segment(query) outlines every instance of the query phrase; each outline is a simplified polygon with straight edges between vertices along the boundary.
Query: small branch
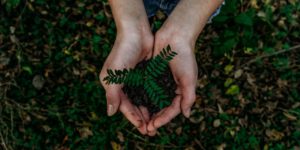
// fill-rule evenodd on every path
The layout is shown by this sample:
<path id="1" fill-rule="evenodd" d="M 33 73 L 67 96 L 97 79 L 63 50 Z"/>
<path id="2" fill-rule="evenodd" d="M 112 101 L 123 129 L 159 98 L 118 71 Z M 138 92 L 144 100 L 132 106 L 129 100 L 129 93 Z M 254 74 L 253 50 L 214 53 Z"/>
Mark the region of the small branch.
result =
<path id="1" fill-rule="evenodd" d="M 125 130 L 126 132 L 132 135 L 138 139 L 142 140 L 140 141 L 134 140 L 130 140 L 129 138 L 129 142 L 130 141 L 143 144 L 144 145 L 155 147 L 160 146 L 158 147 L 169 148 L 181 148 L 185 146 L 177 146 L 173 144 L 174 145 L 160 145 L 155 143 L 151 143 L 146 140 L 142 137 L 126 129 Z"/>
<path id="2" fill-rule="evenodd" d="M 1 49 L 9 45 L 11 43 L 8 43 L 1 45 L 0 48 Z"/>
<path id="3" fill-rule="evenodd" d="M 193 140 L 197 143 L 197 144 L 202 150 L 206 150 L 204 147 L 198 139 Z"/>
<path id="4" fill-rule="evenodd" d="M 146 142 L 146 140 L 140 136 L 126 129 L 125 130 L 126 132 L 141 140 L 144 142 Z"/>
<path id="5" fill-rule="evenodd" d="M 175 146 L 171 145 L 162 145 L 154 143 L 149 143 L 151 142 L 145 143 L 143 142 L 130 139 L 129 140 L 129 141 L 145 145 L 146 146 L 152 147 L 156 147 L 157 150 L 157 147 L 161 148 L 165 149 L 163 148 L 172 149 L 182 149 L 186 147 L 184 146 L 179 146 L 173 145 Z"/>
<path id="6" fill-rule="evenodd" d="M 2 135 L 1 131 L 0 134 L 1 141 L 0 145 L 2 145 L 5 150 L 9 150 L 7 147 Z"/>
<path id="7" fill-rule="evenodd" d="M 300 45 L 295 45 L 297 46 L 294 46 L 288 49 L 283 49 L 270 54 L 264 54 L 248 61 L 248 62 L 242 65 L 243 66 L 245 66 L 253 63 L 261 59 L 273 56 L 287 52 L 295 50 L 300 49 Z"/>
<path id="8" fill-rule="evenodd" d="M 24 6 L 21 11 L 18 17 L 17 16 L 17 21 L 15 25 L 15 27 L 19 25 L 21 19 L 26 9 L 28 1 L 26 0 Z"/>

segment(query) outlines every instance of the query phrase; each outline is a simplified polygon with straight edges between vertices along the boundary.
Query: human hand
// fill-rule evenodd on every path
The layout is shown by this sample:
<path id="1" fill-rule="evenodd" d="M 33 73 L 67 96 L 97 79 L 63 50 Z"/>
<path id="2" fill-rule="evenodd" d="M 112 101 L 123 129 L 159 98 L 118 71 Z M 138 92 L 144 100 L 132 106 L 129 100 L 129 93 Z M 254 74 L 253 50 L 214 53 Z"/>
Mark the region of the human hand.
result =
<path id="1" fill-rule="evenodd" d="M 162 49 L 168 45 L 170 45 L 172 50 L 179 54 L 170 62 L 170 67 L 174 78 L 177 85 L 177 89 L 175 92 L 177 95 L 173 100 L 171 105 L 163 109 L 151 118 L 147 126 L 148 135 L 154 136 L 156 133 L 156 129 L 166 124 L 181 112 L 187 117 L 189 117 L 191 107 L 195 100 L 195 92 L 197 76 L 197 66 L 193 50 L 194 49 L 196 40 L 213 12 L 220 6 L 223 0 L 217 1 L 193 0 L 189 0 L 187 1 L 180 1 L 163 25 L 155 35 L 154 52 L 154 56 L 158 54 Z"/>
<path id="2" fill-rule="evenodd" d="M 149 114 L 147 109 L 143 106 L 138 107 L 132 104 L 128 98 L 124 93 L 122 89 L 122 85 L 110 85 L 106 84 L 103 80 L 107 75 L 107 69 L 113 69 L 134 68 L 136 64 L 142 60 L 151 58 L 152 54 L 153 44 L 154 40 L 153 35 L 151 32 L 150 27 L 148 20 L 142 0 L 135 0 L 119 1 L 109 0 L 110 5 L 112 9 L 113 16 L 116 24 L 117 30 L 117 34 L 115 42 L 113 47 L 101 70 L 99 78 L 106 92 L 107 106 L 107 112 L 108 116 L 112 116 L 114 114 L 119 110 L 123 113 L 126 118 L 143 134 L 147 134 L 146 126 L 149 120 Z"/>
<path id="3" fill-rule="evenodd" d="M 137 63 L 144 59 L 150 58 L 152 54 L 153 38 L 152 34 L 147 35 L 134 31 L 129 34 L 123 35 L 117 35 L 117 38 L 111 52 L 106 60 L 102 69 L 100 75 L 101 82 L 106 92 L 107 104 L 107 112 L 108 116 L 112 116 L 116 111 L 120 110 L 129 121 L 143 134 L 147 134 L 146 127 L 149 120 L 149 115 L 148 111 L 145 107 L 141 106 L 138 107 L 132 104 L 128 98 L 122 90 L 122 85 L 107 85 L 103 80 L 107 75 L 107 69 L 113 69 L 134 68 Z"/>
<path id="4" fill-rule="evenodd" d="M 195 100 L 195 92 L 197 77 L 197 66 L 193 50 L 196 39 L 190 38 L 180 30 L 178 30 L 173 27 L 169 26 L 168 28 L 163 27 L 157 32 L 155 36 L 154 51 L 154 56 L 158 55 L 162 49 L 170 45 L 172 51 L 179 53 L 170 62 L 170 67 L 175 81 L 177 85 L 177 88 L 175 92 L 177 95 L 173 100 L 171 105 L 163 109 L 152 117 L 147 126 L 148 135 L 153 136 L 156 134 L 156 129 L 166 124 L 179 114 L 182 112 L 185 117 L 189 117 L 191 108 Z"/>

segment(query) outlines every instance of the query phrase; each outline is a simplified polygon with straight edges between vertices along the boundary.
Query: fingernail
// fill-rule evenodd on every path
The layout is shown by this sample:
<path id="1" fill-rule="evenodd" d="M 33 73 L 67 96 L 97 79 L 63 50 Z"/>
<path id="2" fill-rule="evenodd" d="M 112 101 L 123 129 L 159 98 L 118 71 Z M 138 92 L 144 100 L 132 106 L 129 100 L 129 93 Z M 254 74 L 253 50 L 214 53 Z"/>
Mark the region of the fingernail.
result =
<path id="1" fill-rule="evenodd" d="M 186 109 L 185 112 L 186 119 L 187 118 L 191 117 L 190 116 L 191 109 L 190 111 L 190 109 Z"/>
<path id="2" fill-rule="evenodd" d="M 109 104 L 108 107 L 108 112 L 107 110 L 108 116 L 112 116 L 114 113 L 113 105 Z"/>

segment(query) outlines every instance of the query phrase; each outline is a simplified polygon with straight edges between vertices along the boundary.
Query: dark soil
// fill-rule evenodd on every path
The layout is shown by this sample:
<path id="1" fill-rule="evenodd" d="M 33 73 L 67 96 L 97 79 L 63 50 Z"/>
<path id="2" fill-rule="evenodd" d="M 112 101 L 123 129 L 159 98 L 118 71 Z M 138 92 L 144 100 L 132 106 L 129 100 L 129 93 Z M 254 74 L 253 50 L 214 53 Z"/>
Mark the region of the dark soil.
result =
<path id="1" fill-rule="evenodd" d="M 133 104 L 137 106 L 143 106 L 147 107 L 149 112 L 151 115 L 157 112 L 161 109 L 158 105 L 153 103 L 147 95 L 145 90 L 144 90 L 143 86 L 137 87 L 130 87 L 125 85 L 123 88 L 123 90 L 127 95 Z M 176 96 L 175 92 L 176 88 L 176 83 L 169 67 L 167 67 L 166 71 L 162 74 L 160 78 L 157 78 L 155 79 L 159 86 L 163 88 L 165 92 L 169 97 L 167 101 L 168 102 L 162 102 L 165 104 L 171 104 L 172 99 Z M 136 67 L 137 68 L 141 69 L 145 69 L 149 61 L 143 61 L 139 63 L 138 63 Z"/>

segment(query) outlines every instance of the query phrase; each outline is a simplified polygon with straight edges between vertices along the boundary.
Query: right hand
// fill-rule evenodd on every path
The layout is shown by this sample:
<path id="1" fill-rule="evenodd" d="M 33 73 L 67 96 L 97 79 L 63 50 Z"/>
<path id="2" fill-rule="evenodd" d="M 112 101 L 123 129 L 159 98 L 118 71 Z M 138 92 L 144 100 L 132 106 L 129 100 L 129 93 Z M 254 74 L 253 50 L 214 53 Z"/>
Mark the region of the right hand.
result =
<path id="1" fill-rule="evenodd" d="M 123 113 L 126 118 L 143 134 L 147 134 L 147 124 L 150 119 L 148 109 L 140 105 L 139 107 L 132 104 L 128 98 L 124 93 L 122 89 L 123 85 L 109 84 L 111 85 L 106 84 L 103 80 L 107 75 L 107 69 L 115 69 L 134 68 L 136 64 L 145 59 L 151 58 L 154 39 L 149 27 L 149 31 L 145 30 L 139 31 L 138 29 L 134 30 L 126 30 L 126 32 L 118 32 L 116 40 L 112 49 L 102 68 L 100 75 L 101 84 L 102 84 L 106 92 L 107 104 L 107 112 L 108 116 L 112 116 L 114 114 L 119 110 Z"/>

